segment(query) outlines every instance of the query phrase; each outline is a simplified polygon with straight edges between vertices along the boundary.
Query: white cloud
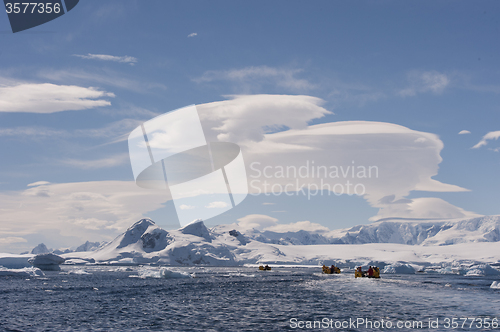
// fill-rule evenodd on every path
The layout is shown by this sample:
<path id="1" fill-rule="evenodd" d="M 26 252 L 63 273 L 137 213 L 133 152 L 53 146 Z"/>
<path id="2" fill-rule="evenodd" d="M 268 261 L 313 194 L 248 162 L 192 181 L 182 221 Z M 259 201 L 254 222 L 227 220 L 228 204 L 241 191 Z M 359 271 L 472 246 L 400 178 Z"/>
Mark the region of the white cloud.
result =
<path id="1" fill-rule="evenodd" d="M 254 229 L 262 230 L 265 228 L 277 225 L 278 219 L 266 215 L 258 214 L 251 214 L 236 220 L 239 221 L 238 225 L 241 229 L 245 230 L 250 229 Z"/>
<path id="2" fill-rule="evenodd" d="M 37 186 L 46 185 L 50 184 L 50 182 L 44 181 L 36 181 L 38 182 L 31 183 L 26 186 L 31 187 Z"/>
<path id="3" fill-rule="evenodd" d="M 224 208 L 228 206 L 226 202 L 218 201 L 214 202 L 212 202 L 205 206 L 207 208 Z"/>
<path id="4" fill-rule="evenodd" d="M 100 54 L 92 54 L 88 53 L 87 55 L 82 55 L 74 54 L 73 56 L 79 57 L 85 59 L 89 59 L 106 61 L 110 61 L 123 63 L 127 63 L 131 65 L 133 65 L 138 62 L 137 58 L 130 56 L 116 56 Z"/>
<path id="5" fill-rule="evenodd" d="M 300 69 L 294 69 L 276 68 L 265 66 L 253 66 L 240 69 L 235 69 L 218 71 L 214 70 L 205 72 L 201 77 L 194 79 L 195 82 L 200 83 L 208 83 L 216 81 L 227 81 L 240 84 L 249 88 L 250 86 L 257 87 L 270 83 L 277 86 L 295 91 L 299 91 L 310 90 L 316 87 L 305 79 L 298 78 L 295 76 L 303 71 Z"/>
<path id="6" fill-rule="evenodd" d="M 467 130 L 463 130 L 458 133 L 459 135 L 470 134 L 471 132 Z"/>
<path id="7" fill-rule="evenodd" d="M 483 135 L 483 137 L 480 142 L 479 142 L 471 148 L 476 149 L 487 145 L 489 140 L 497 140 L 500 136 L 500 131 L 495 131 L 487 133 L 484 137 Z"/>
<path id="8" fill-rule="evenodd" d="M 309 121 L 319 118 L 332 113 L 320 106 L 324 101 L 319 98 L 300 95 L 293 96 L 287 95 L 243 95 L 241 96 L 231 96 L 231 100 L 210 103 L 197 106 L 208 141 L 214 140 L 235 142 L 236 143 L 248 140 L 259 141 L 263 139 L 266 132 L 270 130 L 274 131 L 283 128 L 302 129 L 306 128 Z"/>
<path id="9" fill-rule="evenodd" d="M 285 224 L 279 224 L 265 228 L 264 230 L 282 233 L 287 232 L 296 232 L 302 230 L 314 232 L 325 232 L 330 231 L 328 228 L 317 223 L 312 223 L 309 221 L 300 221 L 295 223 Z"/>
<path id="10" fill-rule="evenodd" d="M 437 94 L 441 94 L 449 84 L 450 80 L 447 75 L 434 71 L 421 72 L 415 71 L 408 74 L 408 78 L 410 85 L 406 88 L 399 91 L 399 94 L 404 97 L 409 96 L 414 96 L 419 93 L 431 92 Z"/>
<path id="11" fill-rule="evenodd" d="M 187 37 L 189 38 L 190 37 L 194 37 L 198 35 L 195 31 L 194 33 L 189 34 Z"/>
<path id="12" fill-rule="evenodd" d="M 60 233 L 60 239 L 50 239 L 55 242 L 62 241 L 70 237 L 82 242 L 91 239 L 97 241 L 113 239 L 116 235 L 138 220 L 142 218 L 145 213 L 159 209 L 166 200 L 164 191 L 146 190 L 137 187 L 133 181 L 104 181 L 50 184 L 44 181 L 31 183 L 29 188 L 25 190 L 0 193 L 0 220 L 2 220 L 2 234 L 8 234 L 13 237 L 24 237 L 28 234 L 33 234 L 53 230 Z M 10 248 L 0 244 L 0 252 L 7 252 Z"/>
<path id="13" fill-rule="evenodd" d="M 188 210 L 196 208 L 193 206 L 182 204 L 181 206 L 180 204 L 180 209 L 183 210 Z"/>
<path id="14" fill-rule="evenodd" d="M 115 94 L 97 90 L 91 87 L 87 88 L 73 85 L 58 85 L 47 83 L 40 84 L 26 83 L 8 86 L 0 86 L 0 112 L 17 112 L 40 113 L 52 113 L 65 111 L 89 109 L 99 107 L 112 105 L 109 101 L 98 98 L 109 97 L 114 97 Z"/>
<path id="15" fill-rule="evenodd" d="M 467 218 L 479 217 L 480 215 L 455 206 L 439 198 L 428 197 L 430 198 L 419 198 L 391 203 L 384 206 L 379 210 L 378 214 L 370 219 L 370 220 L 374 221 L 387 218 L 432 219 L 444 219 Z"/>
<path id="16" fill-rule="evenodd" d="M 310 231 L 315 232 L 324 232 L 331 231 L 326 227 L 316 223 L 312 223 L 309 221 L 301 221 L 293 223 L 285 224 L 278 224 L 278 219 L 266 215 L 258 214 L 252 214 L 246 216 L 239 219 L 237 224 L 235 224 L 235 227 L 244 230 L 256 229 L 262 231 L 285 232 L 294 232 L 302 230 Z"/>
<path id="17" fill-rule="evenodd" d="M 306 96 L 258 95 L 250 96 L 234 96 L 232 100 L 205 104 L 197 106 L 204 131 L 208 141 L 227 141 L 237 143 L 242 149 L 250 185 L 249 189 L 252 194 L 273 192 L 273 184 L 284 191 L 285 186 L 292 184 L 287 190 L 300 193 L 302 184 L 311 186 L 312 190 L 323 187 L 332 199 L 341 194 L 341 188 L 346 193 L 348 179 L 352 185 L 359 184 L 365 189 L 363 197 L 371 206 L 383 210 L 387 208 L 395 201 L 401 201 L 413 191 L 446 192 L 459 192 L 468 190 L 458 186 L 443 183 L 432 178 L 438 174 L 439 165 L 442 160 L 440 153 L 444 146 L 438 135 L 413 130 L 396 124 L 364 121 L 349 121 L 307 125 L 310 121 L 329 113 L 321 105 L 322 99 Z M 272 176 L 266 179 L 262 172 L 265 166 L 272 170 L 289 167 L 296 170 L 302 167 L 312 167 L 312 161 L 316 167 L 336 167 L 339 177 L 312 177 L 297 179 L 301 182 L 296 186 L 297 176 Z M 411 215 L 427 216 L 426 206 L 415 204 Z M 447 209 L 441 209 L 443 216 L 451 215 Z M 347 171 L 348 177 L 342 176 L 341 166 Z M 370 167 L 374 168 L 372 176 L 367 175 Z M 275 128 L 266 134 L 266 128 Z M 352 177 L 352 167 L 357 170 Z M 260 175 L 255 169 L 261 170 Z"/>
<path id="18" fill-rule="evenodd" d="M 5 244 L 22 243 L 26 243 L 27 241 L 27 240 L 21 237 L 6 237 L 4 238 L 0 238 L 0 244 Z"/>

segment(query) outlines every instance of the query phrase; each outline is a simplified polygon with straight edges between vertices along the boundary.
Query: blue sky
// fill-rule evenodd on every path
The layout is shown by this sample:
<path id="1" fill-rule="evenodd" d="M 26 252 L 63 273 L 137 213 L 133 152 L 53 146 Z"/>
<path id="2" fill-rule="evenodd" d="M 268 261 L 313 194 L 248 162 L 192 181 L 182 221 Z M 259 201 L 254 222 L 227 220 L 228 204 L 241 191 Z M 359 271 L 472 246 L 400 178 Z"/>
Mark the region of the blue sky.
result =
<path id="1" fill-rule="evenodd" d="M 71 231 L 71 222 L 63 229 L 43 211 L 47 206 L 29 203 L 30 189 L 39 189 L 35 196 L 56 199 L 50 192 L 52 184 L 91 183 L 111 187 L 109 181 L 133 181 L 126 136 L 142 122 L 179 107 L 228 100 L 230 95 L 305 95 L 320 98 L 324 109 L 333 113 L 308 121 L 309 125 L 345 121 L 374 121 L 403 126 L 413 131 L 436 134 L 443 145 L 438 173 L 432 179 L 471 190 L 448 192 L 410 191 L 406 199 L 435 197 L 477 215 L 500 214 L 498 189 L 500 185 L 498 141 L 492 133 L 488 144 L 472 149 L 485 135 L 500 130 L 500 76 L 499 3 L 492 1 L 462 2 L 441 1 L 315 2 L 281 1 L 266 2 L 192 1 L 172 2 L 158 1 L 109 0 L 105 1 L 82 1 L 69 13 L 53 21 L 23 32 L 12 34 L 6 15 L 0 15 L 0 36 L 3 46 L 0 50 L 0 113 L 0 193 L 4 202 L 0 207 L 0 249 L 7 251 L 21 250 L 44 240 L 54 246 L 68 246 L 87 237 L 109 238 L 128 225 L 92 223 L 91 210 L 84 221 L 76 218 L 70 210 L 59 211 L 56 216 L 59 221 L 74 220 L 85 228 L 86 232 Z M 212 220 L 207 224 L 228 223 L 249 215 L 256 214 L 278 219 L 281 224 L 307 220 L 333 229 L 368 222 L 380 209 L 359 197 L 323 197 L 309 201 L 298 198 L 250 196 L 239 206 Z M 143 212 L 166 228 L 179 227 L 170 201 L 163 210 L 146 211 L 159 206 L 161 199 Z M 33 220 L 36 215 L 46 216 L 47 220 Z M 27 185 L 46 180 L 49 184 Z M 133 217 L 142 215 L 138 206 Z M 470 134 L 457 134 L 466 129 Z M 51 240 L 53 234 L 62 239 Z"/>

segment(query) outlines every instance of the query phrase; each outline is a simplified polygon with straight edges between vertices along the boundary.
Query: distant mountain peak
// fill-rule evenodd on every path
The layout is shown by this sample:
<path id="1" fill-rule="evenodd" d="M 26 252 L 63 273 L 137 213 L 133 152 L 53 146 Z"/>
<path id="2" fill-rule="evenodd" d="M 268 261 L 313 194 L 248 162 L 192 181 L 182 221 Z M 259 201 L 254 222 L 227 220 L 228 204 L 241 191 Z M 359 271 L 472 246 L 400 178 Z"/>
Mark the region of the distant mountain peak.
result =
<path id="1" fill-rule="evenodd" d="M 33 254 L 37 255 L 38 254 L 43 254 L 50 253 L 50 251 L 46 246 L 44 243 L 40 243 L 40 244 L 36 246 L 36 247 L 32 249 L 30 253 Z"/>
<path id="2" fill-rule="evenodd" d="M 209 231 L 202 220 L 201 219 L 197 219 L 185 226 L 178 230 L 182 233 L 196 236 L 201 237 L 209 242 L 213 241 Z"/>
<path id="3" fill-rule="evenodd" d="M 143 235 L 147 231 L 149 227 L 153 226 L 155 228 L 159 228 L 150 218 L 145 218 L 138 221 L 128 228 L 124 234 L 122 239 L 120 243 L 117 248 L 125 247 L 132 243 L 136 243 Z"/>
<path id="4" fill-rule="evenodd" d="M 136 222 L 127 229 L 127 231 L 130 230 L 138 228 L 144 228 L 145 226 L 146 230 L 149 226 L 154 225 L 155 225 L 155 222 L 152 220 L 148 218 L 143 218 Z"/>

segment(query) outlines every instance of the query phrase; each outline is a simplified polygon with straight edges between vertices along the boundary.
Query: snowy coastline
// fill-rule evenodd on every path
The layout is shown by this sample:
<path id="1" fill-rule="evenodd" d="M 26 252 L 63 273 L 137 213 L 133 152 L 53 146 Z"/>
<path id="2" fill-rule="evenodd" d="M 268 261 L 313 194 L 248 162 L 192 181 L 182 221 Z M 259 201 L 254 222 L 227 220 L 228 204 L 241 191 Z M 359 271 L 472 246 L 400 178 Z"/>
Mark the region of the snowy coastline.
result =
<path id="1" fill-rule="evenodd" d="M 398 221 L 387 221 L 354 227 L 348 230 L 324 232 L 300 231 L 279 233 L 266 231 L 237 229 L 238 224 L 217 226 L 209 230 L 202 221 L 196 221 L 178 230 L 166 231 L 157 226 L 152 220 L 144 219 L 137 222 L 112 241 L 101 246 L 95 251 L 68 252 L 60 255 L 67 265 L 113 265 L 124 266 L 147 265 L 182 266 L 238 266 L 260 264 L 315 266 L 335 264 L 347 270 L 359 266 L 376 265 L 382 268 L 387 266 L 386 273 L 399 273 L 405 271 L 436 273 L 451 273 L 475 275 L 492 274 L 500 267 L 500 243 L 499 238 L 500 218 L 496 216 L 453 221 L 420 222 Z M 32 267 L 28 260 L 34 261 L 34 255 L 0 254 L 0 267 L 11 269 Z M 355 243 L 369 240 L 380 243 Z M 354 243 L 346 243 L 348 238 Z M 484 268 L 478 268 L 482 263 Z"/>

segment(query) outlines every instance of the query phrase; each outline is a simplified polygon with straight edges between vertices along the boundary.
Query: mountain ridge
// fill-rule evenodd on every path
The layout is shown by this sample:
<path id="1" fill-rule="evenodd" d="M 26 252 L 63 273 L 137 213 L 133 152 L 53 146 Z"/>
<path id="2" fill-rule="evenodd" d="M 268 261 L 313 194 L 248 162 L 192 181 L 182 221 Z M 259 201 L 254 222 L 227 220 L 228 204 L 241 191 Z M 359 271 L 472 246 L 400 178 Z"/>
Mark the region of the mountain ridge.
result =
<path id="1" fill-rule="evenodd" d="M 340 264 L 354 261 L 359 262 L 382 261 L 386 260 L 391 262 L 408 261 L 420 264 L 429 264 L 443 260 L 467 260 L 474 262 L 479 255 L 481 260 L 492 262 L 500 261 L 500 216 L 488 216 L 476 218 L 453 220 L 427 221 L 381 221 L 366 225 L 360 225 L 341 230 L 329 231 L 322 230 L 312 231 L 303 230 L 283 232 L 274 232 L 269 230 L 247 229 L 236 224 L 221 225 L 208 229 L 202 220 L 196 220 L 180 229 L 167 231 L 161 228 L 150 219 L 140 219 L 112 241 L 92 252 L 65 254 L 64 258 L 81 258 L 96 262 L 119 265 L 139 264 L 190 265 L 208 265 L 227 266 L 265 262 L 289 264 L 313 264 L 333 262 Z M 475 256 L 471 253 L 475 250 L 479 253 Z M 490 253 L 491 249 L 499 254 Z"/>

